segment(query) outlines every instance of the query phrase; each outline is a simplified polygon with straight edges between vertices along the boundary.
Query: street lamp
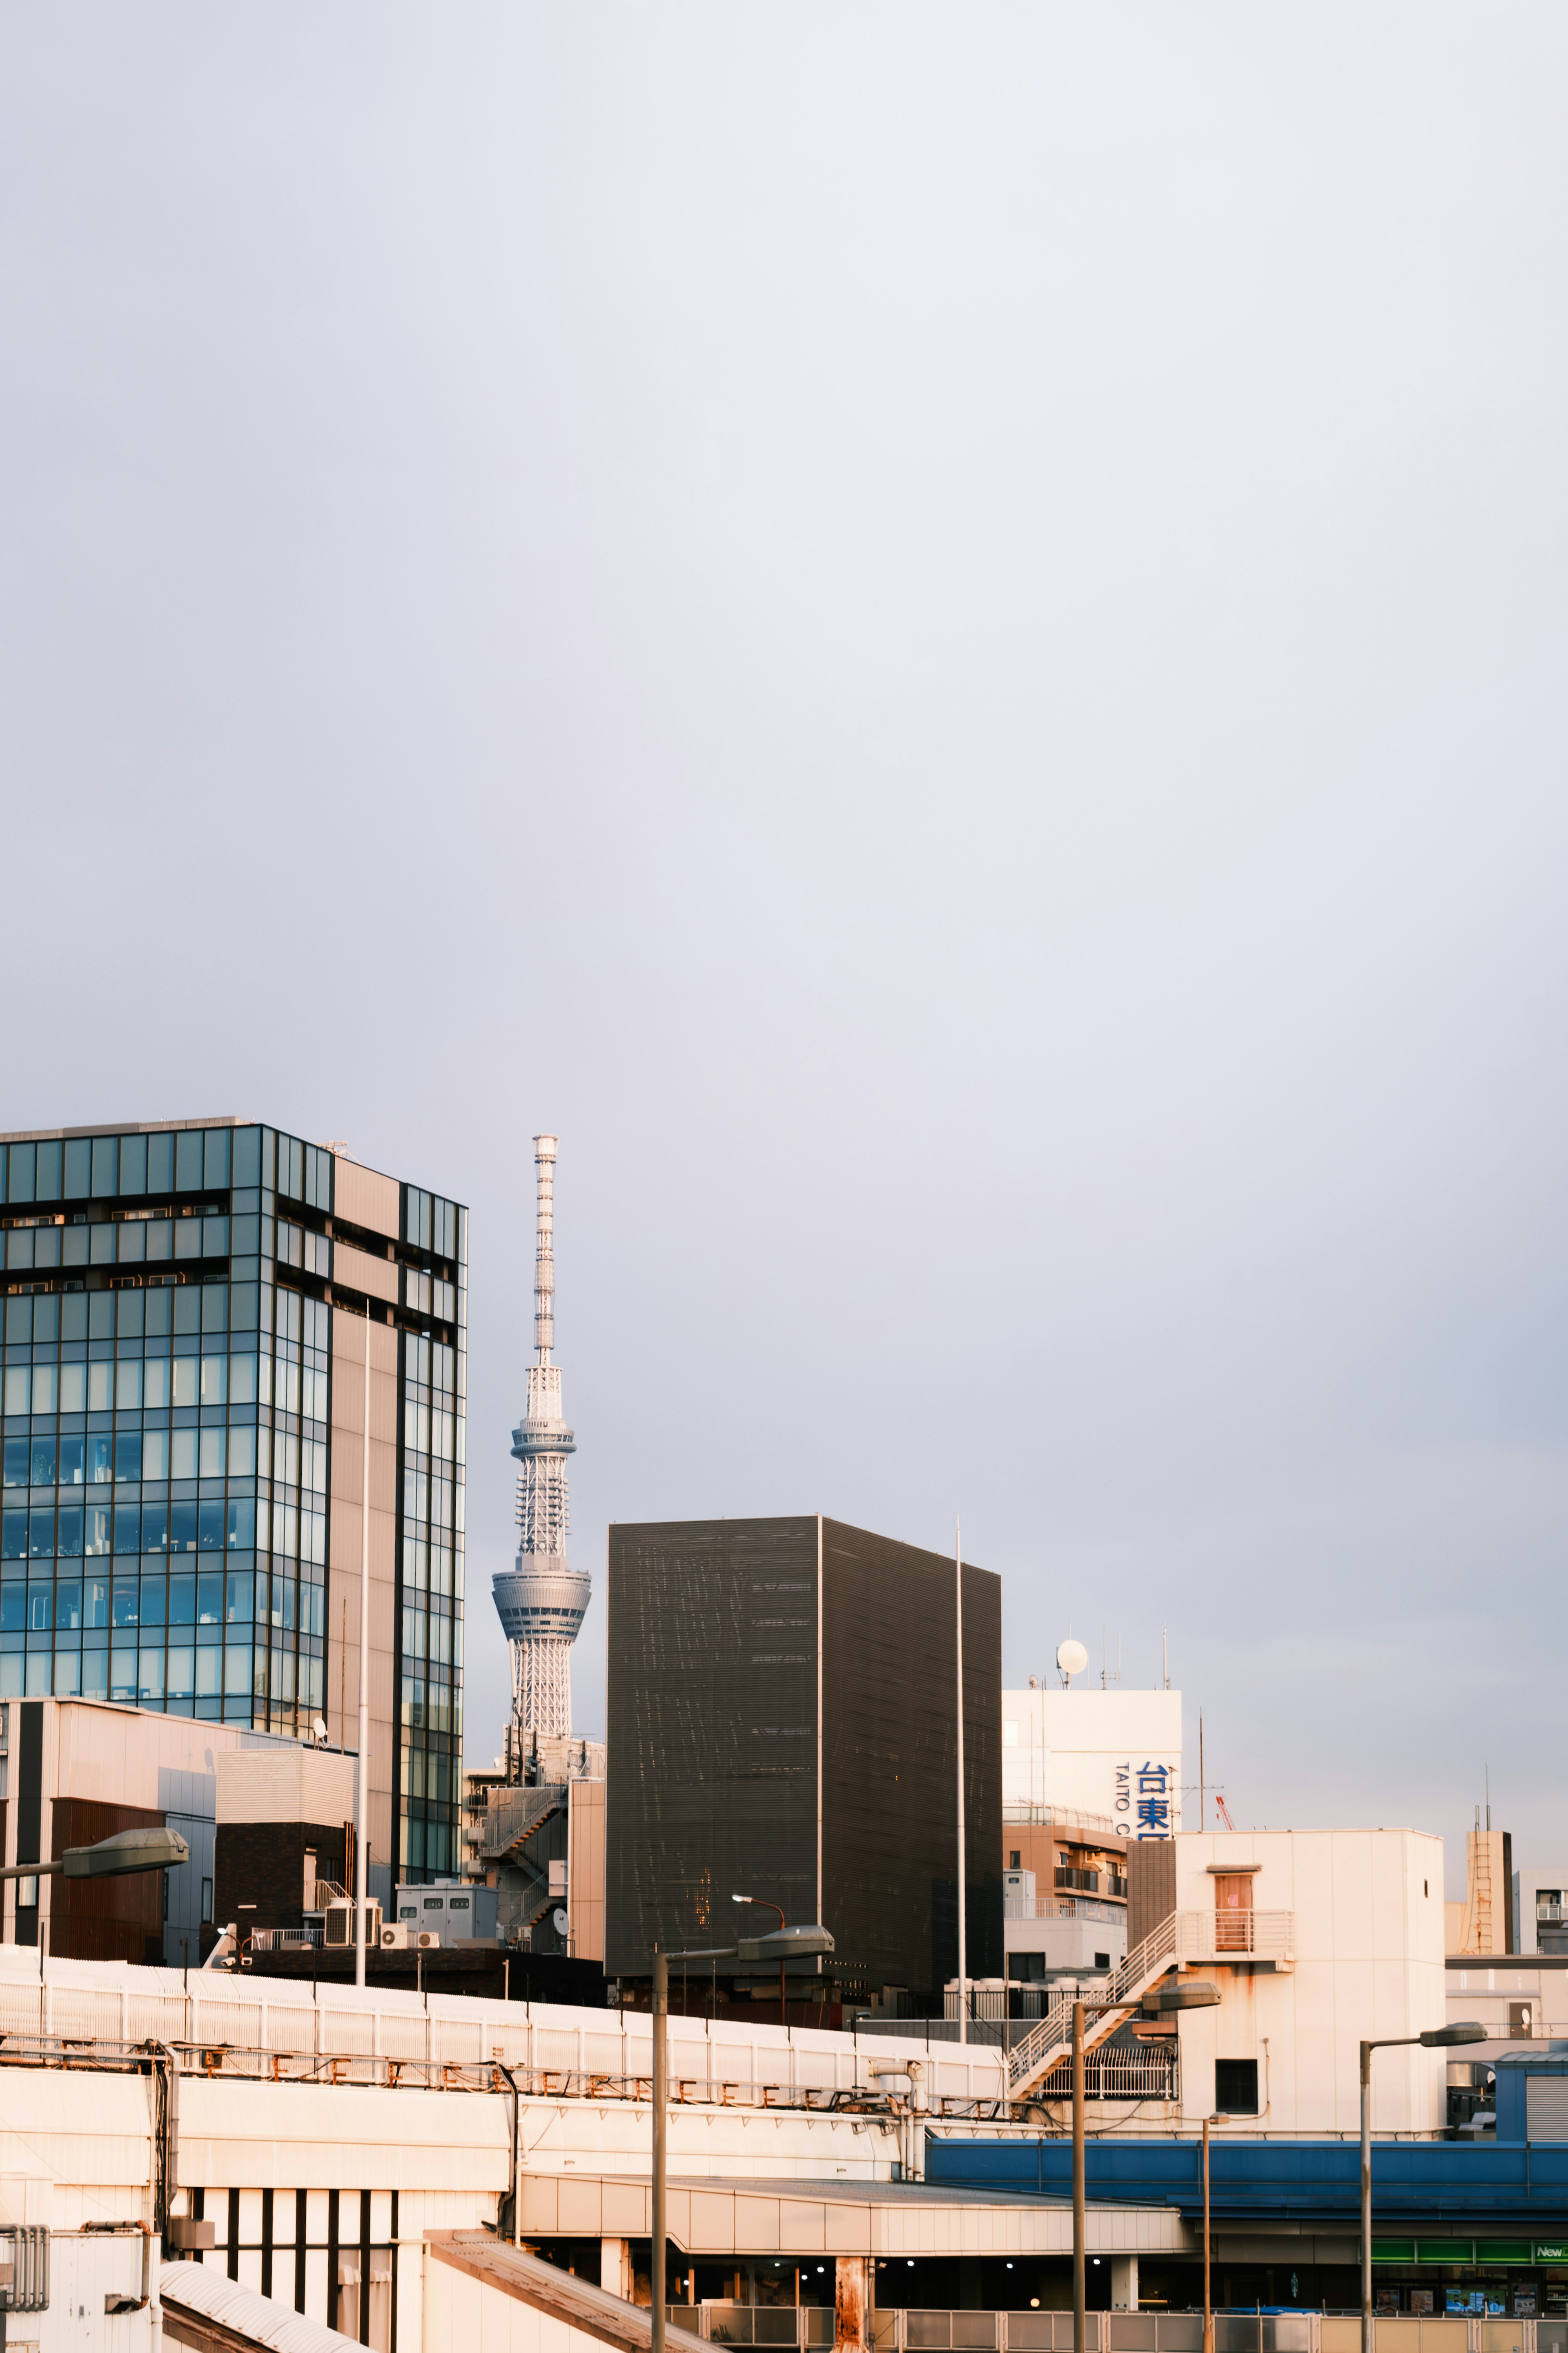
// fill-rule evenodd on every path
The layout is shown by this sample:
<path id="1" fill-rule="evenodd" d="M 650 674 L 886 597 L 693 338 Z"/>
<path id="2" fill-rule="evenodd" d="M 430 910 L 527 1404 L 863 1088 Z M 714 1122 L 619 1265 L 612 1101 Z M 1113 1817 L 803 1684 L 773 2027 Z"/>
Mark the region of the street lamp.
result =
<path id="1" fill-rule="evenodd" d="M 59 1875 L 68 1879 L 93 1879 L 165 1869 L 182 1864 L 189 1860 L 188 1843 L 178 1831 L 159 1825 L 123 1831 L 90 1846 L 66 1849 L 54 1862 L 31 1862 L 0 1870 L 0 1880 Z"/>
<path id="2" fill-rule="evenodd" d="M 1202 2162 L 1204 2209 L 1204 2321 L 1202 2353 L 1215 2353 L 1211 2291 L 1211 2227 L 1209 2152 L 1211 2116 L 1205 2116 L 1202 2129 Z M 1160 1991 L 1155 2005 L 1161 2015 L 1215 2006 L 1223 2000 L 1219 1987 L 1209 1980 L 1184 1979 Z"/>
<path id="3" fill-rule="evenodd" d="M 1477 2022 L 1464 2022 L 1424 2031 L 1413 2037 L 1363 2040 L 1360 2044 L 1361 2167 L 1362 2353 L 1373 2353 L 1372 2259 L 1372 2182 L 1370 2102 L 1371 2080 L 1371 2054 L 1375 2048 L 1419 2046 L 1428 2048 L 1443 2048 L 1487 2041 L 1488 2030 Z"/>
<path id="4" fill-rule="evenodd" d="M 823 1926 L 782 1926 L 756 1939 L 740 1939 L 735 1947 L 674 1952 L 654 1948 L 652 1998 L 653 2093 L 650 2280 L 652 2343 L 651 2353 L 665 2353 L 666 2336 L 667 2078 L 667 2038 L 668 1966 L 670 1960 L 736 1958 L 752 1963 L 779 1961 L 782 1972 L 788 1957 L 814 1957 L 833 1953 L 836 1941 Z"/>
<path id="5" fill-rule="evenodd" d="M 785 1917 L 783 1908 L 770 1900 L 737 1894 L 731 1895 L 732 1903 L 743 1905 L 758 1905 L 774 1911 L 778 1915 L 779 1928 L 782 1933 L 785 1926 Z M 784 1961 L 781 1956 L 780 1970 L 781 2026 L 787 2026 Z"/>

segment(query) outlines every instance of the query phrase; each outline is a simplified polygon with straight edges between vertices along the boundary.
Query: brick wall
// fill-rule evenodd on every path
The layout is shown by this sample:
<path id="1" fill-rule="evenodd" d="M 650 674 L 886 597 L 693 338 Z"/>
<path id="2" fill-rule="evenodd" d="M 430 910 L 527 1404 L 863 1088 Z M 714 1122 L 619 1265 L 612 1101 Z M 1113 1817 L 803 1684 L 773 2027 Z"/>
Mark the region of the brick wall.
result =
<path id="1" fill-rule="evenodd" d="M 163 1873 L 153 1872 L 93 1881 L 55 1879 L 50 1896 L 49 1951 L 62 1957 L 160 1965 L 163 1959 Z M 67 1848 L 87 1846 L 127 1829 L 164 1824 L 163 1811 L 74 1798 L 56 1798 L 52 1807 L 51 1859 L 60 1859 Z"/>
<path id="2" fill-rule="evenodd" d="M 243 1933 L 258 1927 L 298 1928 L 302 1925 L 305 1854 L 315 1852 L 317 1876 L 344 1884 L 345 1827 L 296 1823 L 219 1824 L 216 1831 L 214 1921 L 220 1926 L 236 1921 Z"/>

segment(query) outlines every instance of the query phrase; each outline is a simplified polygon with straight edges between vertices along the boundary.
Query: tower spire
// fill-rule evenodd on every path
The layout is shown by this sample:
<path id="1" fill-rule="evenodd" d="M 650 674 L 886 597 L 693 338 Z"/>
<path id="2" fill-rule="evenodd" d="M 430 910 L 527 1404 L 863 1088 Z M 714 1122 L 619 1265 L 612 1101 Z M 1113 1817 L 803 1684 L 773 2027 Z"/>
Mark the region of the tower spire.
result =
<path id="1" fill-rule="evenodd" d="M 569 1739 L 571 1731 L 570 1651 L 584 1616 L 591 1590 L 589 1575 L 571 1569 L 564 1548 L 569 1522 L 566 1458 L 574 1451 L 574 1437 L 562 1417 L 561 1369 L 552 1361 L 554 1337 L 553 1177 L 558 1139 L 553 1134 L 534 1136 L 536 1176 L 534 1361 L 528 1368 L 525 1412 L 512 1434 L 512 1453 L 521 1463 L 517 1484 L 518 1554 L 513 1569 L 493 1578 L 494 1600 L 512 1651 L 512 1704 L 507 1741 L 509 1779 L 519 1782 L 531 1773 L 541 1742 Z"/>

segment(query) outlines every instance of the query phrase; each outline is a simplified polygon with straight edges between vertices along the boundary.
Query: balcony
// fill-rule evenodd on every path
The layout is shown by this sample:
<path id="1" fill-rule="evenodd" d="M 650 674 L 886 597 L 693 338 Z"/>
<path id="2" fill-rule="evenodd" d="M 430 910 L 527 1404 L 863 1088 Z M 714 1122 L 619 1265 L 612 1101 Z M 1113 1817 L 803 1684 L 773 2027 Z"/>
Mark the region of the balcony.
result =
<path id="1" fill-rule="evenodd" d="M 1250 1961 L 1278 1968 L 1294 1967 L 1294 1912 L 1240 1909 L 1184 1912 L 1175 1916 L 1175 1957 L 1182 1961 Z"/>
<path id="2" fill-rule="evenodd" d="M 1006 1921 L 1090 1920 L 1126 1927 L 1126 1912 L 1121 1906 L 1093 1898 L 1037 1896 L 1006 1896 L 1004 1900 L 1004 1916 Z"/>
<path id="3" fill-rule="evenodd" d="M 1058 1865 L 1054 1873 L 1054 1883 L 1058 1889 L 1077 1889 L 1092 1894 L 1100 1892 L 1100 1875 L 1098 1872 Z"/>

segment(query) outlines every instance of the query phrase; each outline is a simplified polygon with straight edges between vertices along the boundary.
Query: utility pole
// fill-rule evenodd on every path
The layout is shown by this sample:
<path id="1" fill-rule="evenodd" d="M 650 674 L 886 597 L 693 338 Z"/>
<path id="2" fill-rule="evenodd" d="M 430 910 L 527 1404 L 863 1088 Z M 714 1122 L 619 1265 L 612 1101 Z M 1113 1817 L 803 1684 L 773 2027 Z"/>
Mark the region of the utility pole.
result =
<path id="1" fill-rule="evenodd" d="M 1204 2117 L 1204 2353 L 1213 2353 L 1213 2306 L 1208 2299 L 1208 2117 Z"/>
<path id="2" fill-rule="evenodd" d="M 961 1523 L 955 1518 L 956 1627 L 957 1705 L 956 1709 L 958 1957 L 960 2044 L 967 2043 L 968 2003 L 966 1940 L 965 1794 L 964 1783 L 963 1600 Z"/>
<path id="3" fill-rule="evenodd" d="M 357 1855 L 355 1897 L 355 1985 L 363 1989 L 366 1982 L 366 1940 L 369 1849 L 368 1817 L 369 1718 L 369 1525 L 370 1493 L 369 1461 L 371 1404 L 371 1305 L 367 1297 L 365 1316 L 362 1461 L 362 1546 L 360 1608 L 357 1808 Z"/>
<path id="4" fill-rule="evenodd" d="M 653 2124 L 650 2273 L 651 2310 L 651 2353 L 665 2353 L 667 2314 L 666 2295 L 667 2205 L 667 2032 L 668 1970 L 668 1953 L 656 1947 L 653 1957 Z"/>
<path id="5" fill-rule="evenodd" d="M 1085 2078 L 1085 2004 L 1078 2000 L 1072 2009 L 1072 2139 L 1073 2268 L 1074 2353 L 1087 2353 L 1086 2284 Z"/>

